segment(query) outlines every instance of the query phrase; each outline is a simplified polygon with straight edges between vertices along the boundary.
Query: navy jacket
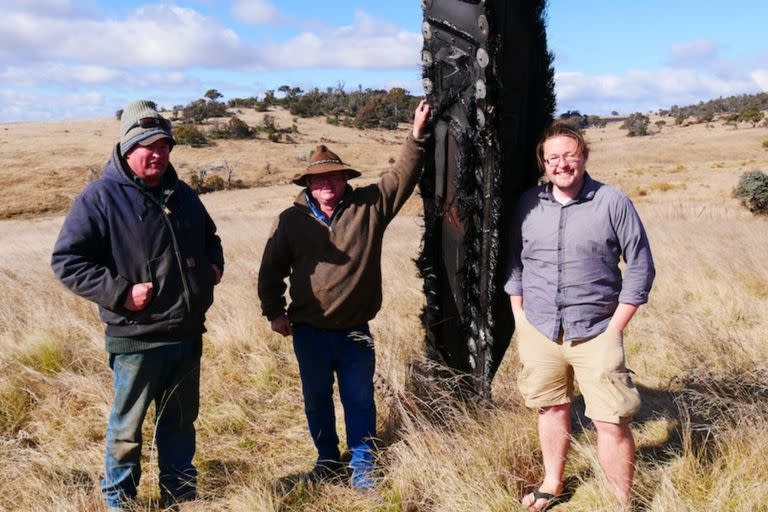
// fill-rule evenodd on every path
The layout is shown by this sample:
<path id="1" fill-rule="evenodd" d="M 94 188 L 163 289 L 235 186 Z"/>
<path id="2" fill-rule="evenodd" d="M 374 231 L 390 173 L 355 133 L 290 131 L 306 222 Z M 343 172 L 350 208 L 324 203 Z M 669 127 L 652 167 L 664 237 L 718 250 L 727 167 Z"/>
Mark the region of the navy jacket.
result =
<path id="1" fill-rule="evenodd" d="M 100 179 L 88 185 L 75 199 L 64 221 L 52 255 L 52 269 L 64 285 L 77 294 L 97 304 L 108 337 L 136 337 L 153 339 L 160 335 L 179 336 L 200 335 L 204 330 L 205 311 L 212 305 L 215 276 L 210 263 L 224 264 L 222 247 L 213 222 L 195 191 L 179 179 L 171 165 L 164 176 L 165 206 L 133 181 L 130 170 L 116 148 Z M 145 309 L 136 313 L 122 307 L 128 290 L 133 284 L 152 281 L 153 297 Z"/>

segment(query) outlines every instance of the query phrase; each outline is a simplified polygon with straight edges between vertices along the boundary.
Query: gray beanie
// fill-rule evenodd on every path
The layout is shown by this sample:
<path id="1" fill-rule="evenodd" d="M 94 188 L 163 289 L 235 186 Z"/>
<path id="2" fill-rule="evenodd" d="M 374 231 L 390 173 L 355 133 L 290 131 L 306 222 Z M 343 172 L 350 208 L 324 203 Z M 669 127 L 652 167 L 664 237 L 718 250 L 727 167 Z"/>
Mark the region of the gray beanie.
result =
<path id="1" fill-rule="evenodd" d="M 160 115 L 154 102 L 147 100 L 138 100 L 127 105 L 123 110 L 120 122 L 120 131 L 121 135 L 120 148 L 121 153 L 124 157 L 136 144 L 149 145 L 162 138 L 167 138 L 172 148 L 175 143 L 171 130 L 171 123 Z"/>

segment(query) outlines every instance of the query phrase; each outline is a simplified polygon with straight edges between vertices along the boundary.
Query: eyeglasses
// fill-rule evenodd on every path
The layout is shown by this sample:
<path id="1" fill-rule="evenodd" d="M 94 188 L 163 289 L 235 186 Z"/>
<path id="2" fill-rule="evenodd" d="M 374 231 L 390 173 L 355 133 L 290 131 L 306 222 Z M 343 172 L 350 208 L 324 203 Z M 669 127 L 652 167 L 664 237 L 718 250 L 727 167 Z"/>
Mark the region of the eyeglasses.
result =
<path id="1" fill-rule="evenodd" d="M 163 118 L 155 117 L 146 117 L 140 119 L 128 128 L 125 132 L 132 130 L 133 128 L 140 127 L 145 129 L 150 128 L 160 127 L 166 129 L 170 129 L 170 122 Z"/>
<path id="2" fill-rule="evenodd" d="M 582 159 L 582 155 L 556 155 L 545 159 L 544 160 L 545 163 L 550 166 L 555 167 L 559 166 L 563 162 L 570 164 L 574 164 L 578 162 Z"/>

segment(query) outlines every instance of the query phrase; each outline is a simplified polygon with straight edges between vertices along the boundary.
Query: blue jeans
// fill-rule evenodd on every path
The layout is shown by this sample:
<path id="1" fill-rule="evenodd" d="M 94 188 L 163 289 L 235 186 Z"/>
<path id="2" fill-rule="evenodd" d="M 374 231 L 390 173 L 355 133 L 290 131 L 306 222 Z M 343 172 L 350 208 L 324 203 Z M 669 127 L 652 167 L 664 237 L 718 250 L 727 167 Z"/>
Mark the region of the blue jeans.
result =
<path id="1" fill-rule="evenodd" d="M 367 325 L 345 330 L 324 330 L 304 324 L 294 325 L 293 334 L 294 349 L 299 365 L 306 415 L 310 432 L 318 452 L 318 463 L 340 461 L 333 400 L 334 371 L 338 378 L 340 397 L 344 412 L 347 444 L 352 456 L 350 467 L 357 469 L 369 468 L 372 461 L 373 440 L 376 435 L 376 414 L 373 383 L 375 364 L 375 352 L 372 338 Z"/>
<path id="2" fill-rule="evenodd" d="M 140 460 L 142 441 L 142 424 L 150 404 L 154 401 L 156 410 L 155 438 L 159 471 L 161 498 L 167 502 L 190 500 L 196 497 L 196 469 L 192 463 L 196 447 L 194 422 L 198 416 L 199 404 L 199 380 L 201 343 L 199 339 L 183 343 L 163 346 L 136 353 L 110 354 L 110 366 L 113 370 L 114 398 L 109 417 L 106 438 L 105 476 L 102 482 L 102 494 L 108 507 L 119 507 L 135 497 L 141 475 Z"/>

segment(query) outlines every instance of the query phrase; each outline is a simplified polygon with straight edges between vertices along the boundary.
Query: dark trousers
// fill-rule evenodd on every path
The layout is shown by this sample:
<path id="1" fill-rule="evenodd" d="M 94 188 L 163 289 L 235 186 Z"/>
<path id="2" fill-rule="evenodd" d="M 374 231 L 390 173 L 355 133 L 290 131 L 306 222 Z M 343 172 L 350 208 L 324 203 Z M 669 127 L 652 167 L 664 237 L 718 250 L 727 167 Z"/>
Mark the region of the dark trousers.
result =
<path id="1" fill-rule="evenodd" d="M 318 452 L 318 462 L 340 460 L 339 441 L 336 430 L 333 397 L 334 373 L 338 378 L 340 398 L 344 411 L 347 444 L 352 456 L 350 466 L 354 469 L 362 469 L 371 465 L 373 440 L 376 435 L 376 412 L 374 398 L 373 380 L 375 367 L 375 351 L 368 325 L 346 330 L 325 330 L 302 324 L 294 326 L 293 339 L 294 349 L 299 365 L 306 415 L 310 432 Z"/>
<path id="2" fill-rule="evenodd" d="M 198 339 L 189 342 L 162 346 L 141 352 L 122 354 L 110 354 L 110 366 L 113 370 L 114 398 L 109 417 L 106 438 L 105 476 L 102 482 L 102 494 L 108 506 L 118 507 L 135 497 L 141 474 L 140 462 L 142 439 L 142 425 L 150 403 L 155 402 L 156 418 L 154 428 L 161 492 L 161 497 L 168 501 L 195 499 L 197 473 L 192 461 L 196 447 L 194 422 L 198 416 L 199 404 L 199 380 L 201 344 Z"/>

